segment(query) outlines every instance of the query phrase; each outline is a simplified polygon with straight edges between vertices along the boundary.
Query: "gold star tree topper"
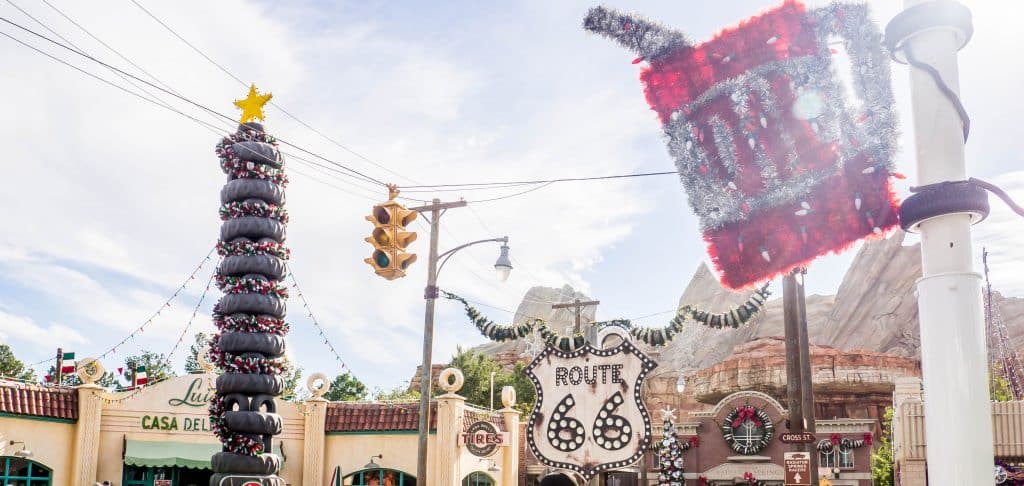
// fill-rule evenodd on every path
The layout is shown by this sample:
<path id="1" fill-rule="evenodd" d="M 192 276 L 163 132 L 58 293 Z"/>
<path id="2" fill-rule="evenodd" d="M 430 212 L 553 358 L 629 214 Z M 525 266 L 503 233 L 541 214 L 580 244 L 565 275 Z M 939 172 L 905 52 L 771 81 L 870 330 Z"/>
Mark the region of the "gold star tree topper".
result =
<path id="1" fill-rule="evenodd" d="M 265 117 L 263 111 L 264 105 L 272 99 L 272 93 L 260 94 L 253 83 L 249 90 L 248 95 L 245 99 L 235 100 L 234 105 L 242 110 L 240 123 L 245 123 L 256 120 L 264 121 Z"/>

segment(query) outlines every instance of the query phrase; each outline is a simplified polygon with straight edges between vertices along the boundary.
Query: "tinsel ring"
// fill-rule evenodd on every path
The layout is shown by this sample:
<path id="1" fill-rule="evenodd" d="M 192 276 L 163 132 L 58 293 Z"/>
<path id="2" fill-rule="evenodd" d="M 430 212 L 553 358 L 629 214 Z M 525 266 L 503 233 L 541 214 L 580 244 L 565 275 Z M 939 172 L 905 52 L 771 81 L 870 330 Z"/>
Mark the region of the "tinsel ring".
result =
<path id="1" fill-rule="evenodd" d="M 263 202 L 256 202 L 236 201 L 228 203 L 222 205 L 219 210 L 220 219 L 224 221 L 231 219 L 250 216 L 271 218 L 281 222 L 287 224 L 289 220 L 287 209 L 276 205 Z"/>
<path id="2" fill-rule="evenodd" d="M 283 187 L 288 185 L 289 179 L 283 170 L 273 168 L 239 159 L 227 159 L 221 158 L 220 164 L 223 171 L 237 178 L 244 178 L 264 180 L 268 180 Z"/>
<path id="3" fill-rule="evenodd" d="M 219 313 L 216 308 L 213 314 L 213 323 L 221 332 L 245 332 L 268 333 L 280 335 L 286 335 L 290 327 L 286 320 L 270 317 L 256 316 L 248 314 L 234 315 L 225 316 Z"/>
<path id="4" fill-rule="evenodd" d="M 222 292 L 230 294 L 251 293 L 258 293 L 264 295 L 273 295 L 283 298 L 288 298 L 288 288 L 277 282 L 253 278 L 249 278 L 225 276 L 219 274 L 215 276 L 217 286 Z"/>
<path id="5" fill-rule="evenodd" d="M 217 253 L 222 257 L 233 256 L 244 256 L 267 255 L 274 256 L 286 260 L 290 258 L 291 250 L 281 243 L 268 241 L 259 243 L 250 241 L 238 242 L 227 242 L 219 240 L 216 246 Z"/>

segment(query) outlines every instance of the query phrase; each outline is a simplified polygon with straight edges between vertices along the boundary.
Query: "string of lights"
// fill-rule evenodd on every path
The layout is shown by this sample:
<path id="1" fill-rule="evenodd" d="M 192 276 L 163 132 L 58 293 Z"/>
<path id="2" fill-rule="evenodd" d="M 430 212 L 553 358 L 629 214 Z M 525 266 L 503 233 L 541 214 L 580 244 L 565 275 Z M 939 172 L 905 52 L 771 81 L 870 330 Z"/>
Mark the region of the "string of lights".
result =
<path id="1" fill-rule="evenodd" d="M 210 277 L 186 325 L 180 334 L 171 350 L 166 357 L 165 362 L 166 366 L 170 367 L 174 355 L 181 345 L 187 333 L 192 326 L 201 307 L 209 291 L 211 286 L 215 279 L 216 272 L 212 272 Z"/>
<path id="2" fill-rule="evenodd" d="M 214 248 L 206 255 L 197 267 L 193 270 L 189 276 L 159 308 L 148 318 L 124 338 L 106 351 L 100 354 L 97 358 L 101 360 L 106 357 L 116 353 L 118 348 L 128 342 L 135 339 L 137 335 L 143 333 L 148 326 L 168 308 L 170 308 L 172 303 L 186 288 L 191 281 L 195 280 L 196 276 L 209 261 L 216 250 Z"/>
<path id="3" fill-rule="evenodd" d="M 299 287 L 292 270 L 290 264 L 286 264 L 286 268 L 288 272 L 288 276 L 292 282 L 292 286 L 302 303 L 307 315 L 316 328 L 325 345 L 329 348 L 335 359 L 340 365 L 342 370 L 346 370 L 352 371 L 350 367 L 346 364 L 329 339 L 326 332 L 317 319 L 310 308 L 307 300 L 304 294 Z"/>

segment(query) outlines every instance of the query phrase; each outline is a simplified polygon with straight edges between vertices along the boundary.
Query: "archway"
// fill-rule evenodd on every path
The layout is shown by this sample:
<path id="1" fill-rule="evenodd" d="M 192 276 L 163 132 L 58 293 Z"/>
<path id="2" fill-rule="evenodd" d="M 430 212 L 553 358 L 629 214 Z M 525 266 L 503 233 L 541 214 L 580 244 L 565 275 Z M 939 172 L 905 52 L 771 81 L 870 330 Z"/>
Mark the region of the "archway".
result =
<path id="1" fill-rule="evenodd" d="M 466 476 L 462 482 L 462 486 L 495 486 L 496 482 L 491 476 L 483 472 L 477 471 Z"/>
<path id="2" fill-rule="evenodd" d="M 377 468 L 373 469 L 366 469 L 349 474 L 343 478 L 342 485 L 361 486 L 417 486 L 417 482 L 415 477 L 401 471 L 397 470 L 382 468 Z"/>
<path id="3" fill-rule="evenodd" d="M 551 474 L 542 478 L 540 482 L 540 486 L 576 486 L 576 483 L 566 475 L 559 473 L 554 473 L 556 474 Z"/>
<path id="4" fill-rule="evenodd" d="M 51 485 L 52 477 L 52 470 L 41 464 L 25 458 L 10 456 L 0 456 L 0 484 L 43 486 L 47 486 Z"/>

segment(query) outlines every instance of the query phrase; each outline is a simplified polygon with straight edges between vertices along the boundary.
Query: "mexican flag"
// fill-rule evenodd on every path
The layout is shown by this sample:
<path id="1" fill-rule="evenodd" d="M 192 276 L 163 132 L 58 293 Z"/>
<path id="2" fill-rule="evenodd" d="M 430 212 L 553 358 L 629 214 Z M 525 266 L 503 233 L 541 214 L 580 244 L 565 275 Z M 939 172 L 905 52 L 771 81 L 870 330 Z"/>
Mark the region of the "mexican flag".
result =
<path id="1" fill-rule="evenodd" d="M 148 383 L 148 379 L 145 366 L 138 366 L 136 369 L 135 379 L 136 377 L 136 385 L 140 386 Z"/>
<path id="2" fill-rule="evenodd" d="M 75 352 L 70 352 L 62 354 L 62 362 L 61 373 L 71 373 L 75 372 L 76 367 L 75 356 Z"/>

